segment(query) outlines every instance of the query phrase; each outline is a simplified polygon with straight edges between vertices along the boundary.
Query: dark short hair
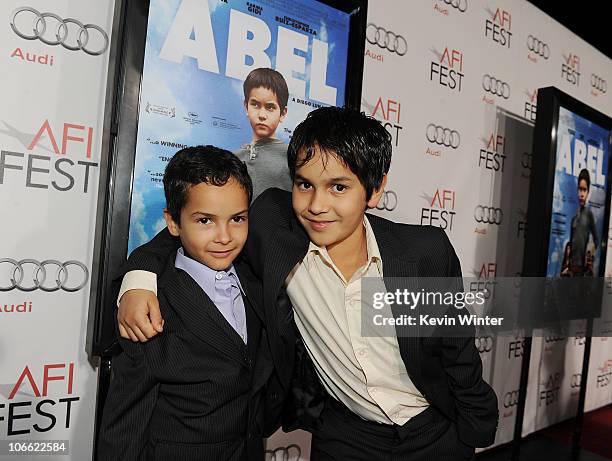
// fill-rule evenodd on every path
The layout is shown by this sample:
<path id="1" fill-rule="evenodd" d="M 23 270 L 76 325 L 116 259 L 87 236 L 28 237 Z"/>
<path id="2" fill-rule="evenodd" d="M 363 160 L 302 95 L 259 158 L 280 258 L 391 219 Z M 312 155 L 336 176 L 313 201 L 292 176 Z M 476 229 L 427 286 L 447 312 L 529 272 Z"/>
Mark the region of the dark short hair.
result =
<path id="1" fill-rule="evenodd" d="M 288 165 L 292 180 L 295 178 L 296 169 L 307 163 L 314 155 L 315 145 L 326 155 L 334 155 L 356 175 L 366 190 L 366 200 L 370 199 L 374 190 L 380 187 L 384 176 L 390 169 L 392 150 L 391 135 L 377 120 L 356 110 L 346 108 L 330 107 L 323 107 L 310 112 L 305 120 L 300 123 L 295 129 L 289 144 L 287 154 Z M 300 157 L 302 151 L 304 156 Z"/>
<path id="2" fill-rule="evenodd" d="M 187 194 L 190 187 L 203 183 L 218 186 L 223 186 L 231 179 L 235 179 L 248 195 L 248 203 L 251 202 L 253 190 L 251 178 L 248 174 L 246 166 L 237 156 L 226 150 L 209 145 L 205 146 L 188 147 L 180 150 L 174 155 L 166 166 L 163 181 L 167 209 L 175 223 L 180 224 L 180 214 L 187 201 Z"/>
<path id="3" fill-rule="evenodd" d="M 590 188 L 590 175 L 588 170 L 586 169 L 582 169 L 579 174 L 578 179 L 578 186 L 580 185 L 580 181 L 583 180 L 585 180 L 587 184 L 587 190 L 591 189 Z"/>
<path id="4" fill-rule="evenodd" d="M 287 107 L 289 94 L 287 84 L 282 74 L 275 70 L 268 68 L 258 68 L 251 71 L 246 78 L 243 84 L 244 98 L 245 103 L 248 101 L 251 91 L 255 88 L 263 87 L 275 93 L 281 112 Z"/>

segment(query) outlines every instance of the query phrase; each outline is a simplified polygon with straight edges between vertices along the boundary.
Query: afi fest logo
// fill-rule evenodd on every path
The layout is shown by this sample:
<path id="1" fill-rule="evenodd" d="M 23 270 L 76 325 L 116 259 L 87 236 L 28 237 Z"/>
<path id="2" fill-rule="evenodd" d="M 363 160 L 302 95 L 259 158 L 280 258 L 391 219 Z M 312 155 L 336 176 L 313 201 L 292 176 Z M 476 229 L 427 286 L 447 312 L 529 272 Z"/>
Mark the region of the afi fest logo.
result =
<path id="1" fill-rule="evenodd" d="M 537 88 L 532 91 L 526 90 L 525 93 L 527 97 L 524 106 L 524 118 L 532 122 L 535 122 L 537 114 Z"/>
<path id="2" fill-rule="evenodd" d="M 398 100 L 394 100 L 389 98 L 384 99 L 380 96 L 379 96 L 376 103 L 373 108 L 370 115 L 380 121 L 380 122 L 391 135 L 394 147 L 398 147 L 400 135 L 403 128 L 401 124 L 401 104 Z"/>
<path id="3" fill-rule="evenodd" d="M 487 18 L 485 21 L 484 36 L 500 46 L 510 48 L 512 35 L 511 28 L 511 13 L 498 7 L 495 12 L 488 9 L 487 10 L 491 17 L 491 19 Z"/>
<path id="4" fill-rule="evenodd" d="M 564 53 L 562 57 L 563 61 L 561 67 L 561 77 L 569 83 L 578 87 L 580 83 L 580 58 L 577 54 L 570 53 L 566 56 Z"/>
<path id="5" fill-rule="evenodd" d="M 503 173 L 506 156 L 506 141 L 505 136 L 497 135 L 495 133 L 491 133 L 490 138 L 483 140 L 485 147 L 479 150 L 478 165 L 479 168 L 489 170 L 495 173 Z"/>
<path id="6" fill-rule="evenodd" d="M 456 49 L 446 47 L 442 53 L 434 49 L 431 49 L 437 59 L 431 61 L 430 66 L 430 81 L 435 82 L 442 86 L 454 91 L 461 92 L 462 80 L 464 76 L 463 69 L 463 53 Z"/>
<path id="7" fill-rule="evenodd" d="M 94 128 L 82 124 L 74 123 L 53 124 L 47 119 L 42 122 L 26 148 L 26 152 L 19 152 L 4 150 L 0 150 L 0 185 L 9 184 L 14 186 L 19 184 L 28 189 L 39 189 L 46 190 L 51 189 L 61 192 L 73 191 L 86 194 L 93 189 L 90 185 L 93 173 L 98 167 L 99 163 L 91 161 L 94 132 Z M 17 138 L 21 135 L 20 131 L 4 122 L 9 134 Z"/>
<path id="8" fill-rule="evenodd" d="M 432 197 L 422 194 L 422 198 L 427 201 L 428 206 L 421 208 L 420 225 L 431 225 L 445 229 L 452 230 L 453 226 L 453 220 L 456 214 L 455 208 L 456 204 L 456 191 L 448 189 L 437 189 Z"/>
<path id="9" fill-rule="evenodd" d="M 70 413 L 74 411 L 73 404 L 79 401 L 80 397 L 75 395 L 75 389 L 74 362 L 60 363 L 45 364 L 40 367 L 25 366 L 16 379 L 16 383 L 0 387 L 7 390 L 8 394 L 3 395 L 8 403 L 0 403 L 0 436 L 17 436 L 29 434 L 49 432 L 55 428 L 60 429 L 69 429 L 72 421 Z"/>
<path id="10" fill-rule="evenodd" d="M 516 229 L 516 238 L 525 240 L 527 232 L 527 215 L 526 211 L 519 209 L 517 213 L 518 217 Z"/>
<path id="11" fill-rule="evenodd" d="M 471 280 L 469 283 L 469 292 L 484 292 L 484 299 L 495 299 L 495 287 L 498 283 L 495 279 L 497 274 L 497 263 L 494 261 L 484 261 L 479 269 L 472 272 L 477 275 L 477 280 Z"/>
<path id="12" fill-rule="evenodd" d="M 540 388 L 538 402 L 538 407 L 543 405 L 547 407 L 552 404 L 558 401 L 560 385 L 562 376 L 560 372 L 556 372 L 549 375 L 545 380 L 540 383 Z"/>
<path id="13" fill-rule="evenodd" d="M 596 376 L 596 387 L 601 388 L 609 386 L 611 380 L 612 372 L 612 359 L 609 359 L 603 362 L 602 366 L 598 367 L 598 373 Z"/>

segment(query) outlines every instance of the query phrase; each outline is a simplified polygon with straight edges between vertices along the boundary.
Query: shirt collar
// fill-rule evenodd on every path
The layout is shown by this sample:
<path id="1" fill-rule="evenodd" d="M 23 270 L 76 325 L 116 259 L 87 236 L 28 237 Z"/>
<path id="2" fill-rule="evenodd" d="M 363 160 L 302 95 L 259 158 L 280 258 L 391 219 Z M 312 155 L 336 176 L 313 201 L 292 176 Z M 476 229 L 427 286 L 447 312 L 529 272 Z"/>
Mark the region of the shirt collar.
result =
<path id="1" fill-rule="evenodd" d="M 214 293 L 214 288 L 217 274 L 232 274 L 242 292 L 242 288 L 233 263 L 227 270 L 217 271 L 185 255 L 183 248 L 182 247 L 177 250 L 175 261 L 175 267 L 183 270 L 189 274 L 201 287 L 207 294 Z"/>
<path id="2" fill-rule="evenodd" d="M 380 274 L 382 277 L 382 260 L 375 236 L 372 228 L 366 215 L 364 215 L 363 224 L 366 234 L 367 258 L 367 266 L 371 263 L 375 263 Z M 311 263 L 310 258 L 317 254 L 319 254 L 324 261 L 328 264 L 332 264 L 332 261 L 325 247 L 319 247 L 310 240 L 306 258 L 304 258 L 304 262 L 309 270 L 311 267 Z"/>

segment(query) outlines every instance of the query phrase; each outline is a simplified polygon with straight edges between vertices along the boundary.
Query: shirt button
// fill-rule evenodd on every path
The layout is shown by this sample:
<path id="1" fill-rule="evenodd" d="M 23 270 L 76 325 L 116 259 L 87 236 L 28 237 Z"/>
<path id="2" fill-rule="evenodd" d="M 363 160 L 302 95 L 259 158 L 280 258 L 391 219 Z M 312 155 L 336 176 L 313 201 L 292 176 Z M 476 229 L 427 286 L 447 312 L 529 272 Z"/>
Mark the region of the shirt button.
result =
<path id="1" fill-rule="evenodd" d="M 218 272 L 215 276 L 215 277 L 217 280 L 221 280 L 223 276 L 222 275 L 222 274 Z"/>
<path id="2" fill-rule="evenodd" d="M 366 357 L 368 354 L 368 350 L 365 348 L 364 348 L 359 351 L 359 356 L 362 357 Z"/>
<path id="3" fill-rule="evenodd" d="M 375 393 L 379 390 L 375 387 L 371 387 L 373 388 L 370 388 L 370 392 L 373 393 Z"/>

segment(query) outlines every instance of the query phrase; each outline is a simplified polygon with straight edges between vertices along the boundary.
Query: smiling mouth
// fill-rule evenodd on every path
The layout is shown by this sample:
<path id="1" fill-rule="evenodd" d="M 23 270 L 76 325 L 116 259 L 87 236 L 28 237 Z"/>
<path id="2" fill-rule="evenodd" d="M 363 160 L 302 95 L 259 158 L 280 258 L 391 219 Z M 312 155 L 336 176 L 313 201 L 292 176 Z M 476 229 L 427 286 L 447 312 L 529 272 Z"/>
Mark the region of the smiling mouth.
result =
<path id="1" fill-rule="evenodd" d="M 333 222 L 334 221 L 318 221 L 305 218 L 306 220 L 309 224 L 312 229 L 320 231 L 323 230 L 327 229 Z"/>
<path id="2" fill-rule="evenodd" d="M 224 258 L 230 255 L 233 251 L 233 249 L 229 250 L 221 251 L 210 251 L 210 252 L 213 256 L 214 257 L 220 258 Z"/>

